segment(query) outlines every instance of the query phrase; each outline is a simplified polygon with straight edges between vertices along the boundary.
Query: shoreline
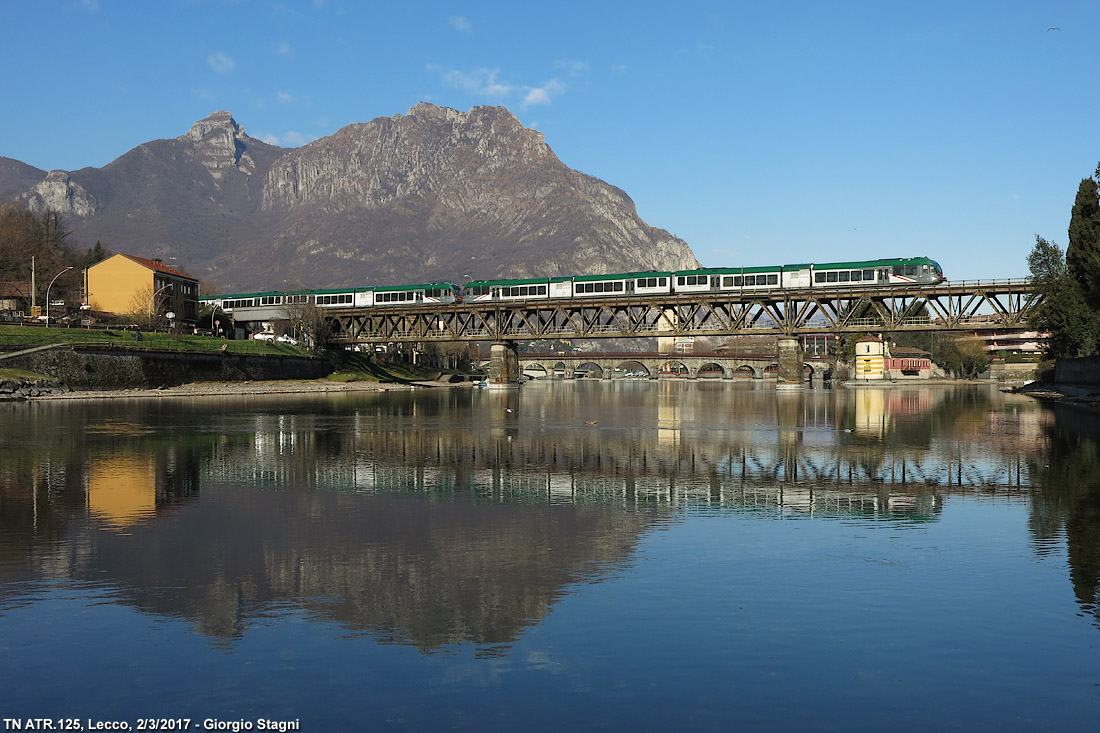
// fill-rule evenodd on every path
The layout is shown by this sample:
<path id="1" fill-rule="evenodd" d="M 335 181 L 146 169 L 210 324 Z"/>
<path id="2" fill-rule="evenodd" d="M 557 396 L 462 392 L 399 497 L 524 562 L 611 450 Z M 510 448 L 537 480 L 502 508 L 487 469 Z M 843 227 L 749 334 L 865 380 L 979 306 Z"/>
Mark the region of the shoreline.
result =
<path id="1" fill-rule="evenodd" d="M 149 388 L 127 388 L 103 390 L 75 390 L 63 393 L 45 394 L 28 398 L 28 401 L 81 400 L 93 400 L 131 398 L 143 398 L 147 399 L 218 396 L 252 396 L 294 394 L 345 394 L 369 392 L 380 392 L 444 387 L 469 386 L 473 383 L 454 383 L 438 381 L 422 381 L 402 383 L 390 382 L 334 382 L 315 380 L 268 380 L 264 381 L 224 382 L 198 382 L 169 387 Z"/>

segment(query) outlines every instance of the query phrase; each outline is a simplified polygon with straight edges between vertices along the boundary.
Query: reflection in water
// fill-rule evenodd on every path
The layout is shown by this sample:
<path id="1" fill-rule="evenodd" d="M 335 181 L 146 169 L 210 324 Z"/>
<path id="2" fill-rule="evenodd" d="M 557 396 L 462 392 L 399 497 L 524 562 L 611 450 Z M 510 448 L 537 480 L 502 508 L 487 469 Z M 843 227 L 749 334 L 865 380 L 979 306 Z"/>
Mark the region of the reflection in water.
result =
<path id="1" fill-rule="evenodd" d="M 58 579 L 110 581 L 135 608 L 188 619 L 205 634 L 232 639 L 272 608 L 289 602 L 353 631 L 430 651 L 472 641 L 491 654 L 543 618 L 571 584 L 595 582 L 626 567 L 643 535 L 690 512 L 745 512 L 778 518 L 813 516 L 884 523 L 936 521 L 951 494 L 1032 499 L 1034 535 L 1040 540 L 1066 532 L 1077 599 L 1095 617 L 1100 576 L 1100 505 L 1096 480 L 1096 449 L 1090 438 L 1067 437 L 1034 402 L 984 390 L 912 388 L 777 393 L 719 385 L 656 384 L 537 386 L 518 391 L 452 390 L 318 399 L 28 404 L 8 411 L 0 428 L 0 579 L 5 603 L 20 603 L 21 582 Z"/>
<path id="2" fill-rule="evenodd" d="M 1067 546 L 1071 579 L 1076 597 L 1083 610 L 1100 626 L 1100 443 L 1100 416 L 1093 410 L 1071 405 L 1057 405 L 1054 409 L 1057 421 L 1048 427 L 1046 450 L 1030 457 L 1031 471 L 1036 478 L 1031 509 L 1030 527 L 1039 553 L 1046 552 L 1051 541 L 1064 537 Z"/>

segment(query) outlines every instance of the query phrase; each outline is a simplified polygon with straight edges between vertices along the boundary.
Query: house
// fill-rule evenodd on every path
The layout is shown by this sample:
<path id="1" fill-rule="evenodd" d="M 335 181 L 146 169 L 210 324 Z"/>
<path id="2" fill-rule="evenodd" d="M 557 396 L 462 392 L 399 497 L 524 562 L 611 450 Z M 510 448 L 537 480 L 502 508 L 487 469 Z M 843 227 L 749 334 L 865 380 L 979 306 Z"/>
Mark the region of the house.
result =
<path id="1" fill-rule="evenodd" d="M 174 321 L 192 324 L 198 320 L 199 281 L 183 272 L 168 266 L 159 260 L 151 260 L 127 254 L 116 254 L 86 269 L 87 304 L 92 310 L 121 314 L 148 315 L 149 321 L 172 312 Z"/>
<path id="2" fill-rule="evenodd" d="M 885 345 L 882 339 L 873 335 L 865 335 L 857 340 L 855 346 L 855 360 L 854 379 L 862 381 L 884 380 Z"/>
<path id="3" fill-rule="evenodd" d="M 884 368 L 885 378 L 893 380 L 907 380 L 928 379 L 932 377 L 933 371 L 933 365 L 929 353 L 920 349 L 908 347 L 891 346 L 884 360 Z"/>
<path id="4" fill-rule="evenodd" d="M 30 281 L 13 281 L 0 283 L 0 314 L 19 314 L 29 311 L 31 285 Z"/>

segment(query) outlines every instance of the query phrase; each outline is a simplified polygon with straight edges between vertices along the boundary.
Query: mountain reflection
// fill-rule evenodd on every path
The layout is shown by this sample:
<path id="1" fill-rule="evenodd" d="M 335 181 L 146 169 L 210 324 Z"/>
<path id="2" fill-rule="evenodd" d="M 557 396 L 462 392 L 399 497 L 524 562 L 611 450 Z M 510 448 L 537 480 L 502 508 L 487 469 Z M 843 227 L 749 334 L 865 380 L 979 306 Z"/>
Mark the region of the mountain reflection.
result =
<path id="1" fill-rule="evenodd" d="M 523 393 L 453 390 L 331 398 L 33 404 L 10 410 L 0 427 L 0 600 L 14 604 L 26 582 L 72 580 L 111 584 L 119 601 L 149 612 L 186 618 L 203 634 L 230 640 L 286 604 L 375 639 L 433 651 L 471 642 L 487 653 L 513 642 L 575 584 L 598 582 L 628 566 L 643 536 L 689 511 L 742 512 L 775 517 L 808 516 L 887 523 L 936 521 L 953 493 L 1031 498 L 1036 545 L 1064 531 L 1069 542 L 1072 580 L 1080 603 L 1095 617 L 1100 583 L 1100 483 L 1075 480 L 1095 473 L 1096 445 L 1051 427 L 1050 414 L 1029 400 L 970 390 L 904 388 L 892 390 L 784 393 L 724 386 L 577 386 L 573 388 L 533 388 Z"/>

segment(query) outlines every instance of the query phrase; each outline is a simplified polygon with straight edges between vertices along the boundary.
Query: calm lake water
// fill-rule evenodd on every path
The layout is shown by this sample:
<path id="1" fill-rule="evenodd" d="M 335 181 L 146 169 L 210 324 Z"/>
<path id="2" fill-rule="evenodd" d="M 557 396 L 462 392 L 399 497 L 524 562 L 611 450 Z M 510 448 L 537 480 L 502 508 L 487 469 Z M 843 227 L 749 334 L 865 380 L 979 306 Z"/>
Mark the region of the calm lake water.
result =
<path id="1" fill-rule="evenodd" d="M 300 725 L 299 730 L 767 730 L 790 731 L 1095 730 L 1100 717 L 1100 418 L 981 386 L 843 389 L 777 393 L 771 386 L 704 382 L 606 383 L 534 383 L 510 392 L 458 388 L 344 396 L 39 402 L 0 406 L 0 718 L 125 722 L 137 731 L 145 718 L 190 719 L 190 730 L 264 729 L 266 720 Z"/>

